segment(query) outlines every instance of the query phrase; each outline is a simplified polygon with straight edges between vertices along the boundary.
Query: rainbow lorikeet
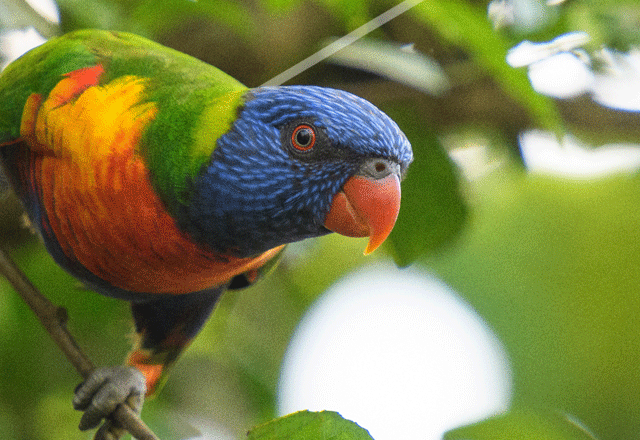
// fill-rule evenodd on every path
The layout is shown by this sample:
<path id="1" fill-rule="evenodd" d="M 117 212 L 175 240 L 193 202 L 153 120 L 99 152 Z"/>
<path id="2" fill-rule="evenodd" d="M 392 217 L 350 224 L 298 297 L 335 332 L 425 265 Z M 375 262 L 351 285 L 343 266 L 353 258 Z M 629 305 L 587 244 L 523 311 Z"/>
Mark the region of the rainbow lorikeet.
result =
<path id="1" fill-rule="evenodd" d="M 288 243 L 335 232 L 348 236 L 370 236 L 367 252 L 371 252 L 383 242 L 393 228 L 400 206 L 400 181 L 412 159 L 411 145 L 395 123 L 369 102 L 343 91 L 310 86 L 266 87 L 250 89 L 214 67 L 140 37 L 126 33 L 83 30 L 52 40 L 22 56 L 0 75 L 0 161 L 11 184 L 55 261 L 94 291 L 130 302 L 138 340 L 125 366 L 99 369 L 76 392 L 74 406 L 85 411 L 80 429 L 94 427 L 123 400 L 140 409 L 143 394 L 156 391 L 161 376 L 202 327 L 223 291 L 250 286 Z"/>

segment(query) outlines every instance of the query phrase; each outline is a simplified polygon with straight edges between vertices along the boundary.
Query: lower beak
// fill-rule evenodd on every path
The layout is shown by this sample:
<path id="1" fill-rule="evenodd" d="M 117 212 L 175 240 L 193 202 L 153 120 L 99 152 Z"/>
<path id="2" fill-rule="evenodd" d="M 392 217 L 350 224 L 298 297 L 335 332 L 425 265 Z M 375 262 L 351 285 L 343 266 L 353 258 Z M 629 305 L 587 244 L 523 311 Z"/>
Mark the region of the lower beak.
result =
<path id="1" fill-rule="evenodd" d="M 387 238 L 394 226 L 399 212 L 401 195 L 399 177 L 395 174 L 390 174 L 380 179 L 374 179 L 357 175 L 350 178 L 345 184 L 342 190 L 335 195 L 329 212 L 326 217 L 324 226 L 331 231 L 350 237 L 371 237 L 363 254 L 368 255 L 380 246 Z"/>

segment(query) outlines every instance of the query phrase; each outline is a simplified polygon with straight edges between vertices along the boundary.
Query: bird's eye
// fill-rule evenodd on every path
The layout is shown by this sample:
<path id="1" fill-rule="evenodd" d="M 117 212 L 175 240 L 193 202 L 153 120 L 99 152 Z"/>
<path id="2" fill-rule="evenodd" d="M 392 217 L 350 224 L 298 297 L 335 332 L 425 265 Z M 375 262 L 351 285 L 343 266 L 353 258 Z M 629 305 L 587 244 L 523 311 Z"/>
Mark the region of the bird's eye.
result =
<path id="1" fill-rule="evenodd" d="M 310 125 L 303 124 L 296 127 L 293 131 L 291 139 L 293 145 L 297 150 L 302 151 L 307 151 L 313 148 L 316 140 L 316 134 L 314 130 Z"/>

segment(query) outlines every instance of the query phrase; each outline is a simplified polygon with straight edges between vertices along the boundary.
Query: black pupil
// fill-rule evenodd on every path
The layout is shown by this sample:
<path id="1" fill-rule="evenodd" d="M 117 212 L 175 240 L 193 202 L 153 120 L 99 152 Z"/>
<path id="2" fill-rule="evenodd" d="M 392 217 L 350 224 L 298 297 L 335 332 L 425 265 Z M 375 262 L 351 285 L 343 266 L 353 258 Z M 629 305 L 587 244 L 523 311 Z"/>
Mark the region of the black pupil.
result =
<path id="1" fill-rule="evenodd" d="M 313 135 L 311 129 L 307 128 L 300 128 L 296 133 L 295 139 L 299 146 L 304 147 L 308 146 L 312 141 Z"/>

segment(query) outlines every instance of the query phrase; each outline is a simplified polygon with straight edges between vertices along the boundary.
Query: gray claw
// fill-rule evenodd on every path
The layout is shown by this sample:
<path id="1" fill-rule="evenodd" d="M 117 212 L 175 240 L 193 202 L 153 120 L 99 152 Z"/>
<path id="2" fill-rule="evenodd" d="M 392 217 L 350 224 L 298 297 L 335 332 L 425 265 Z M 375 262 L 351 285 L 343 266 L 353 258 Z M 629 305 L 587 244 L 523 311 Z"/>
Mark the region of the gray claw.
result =
<path id="1" fill-rule="evenodd" d="M 146 391 L 146 381 L 141 372 L 133 367 L 126 366 L 98 367 L 84 382 L 77 387 L 73 401 L 73 407 L 84 412 L 79 425 L 79 430 L 85 430 L 97 427 L 103 419 L 111 414 L 120 403 L 127 403 L 137 414 L 141 411 Z"/>

